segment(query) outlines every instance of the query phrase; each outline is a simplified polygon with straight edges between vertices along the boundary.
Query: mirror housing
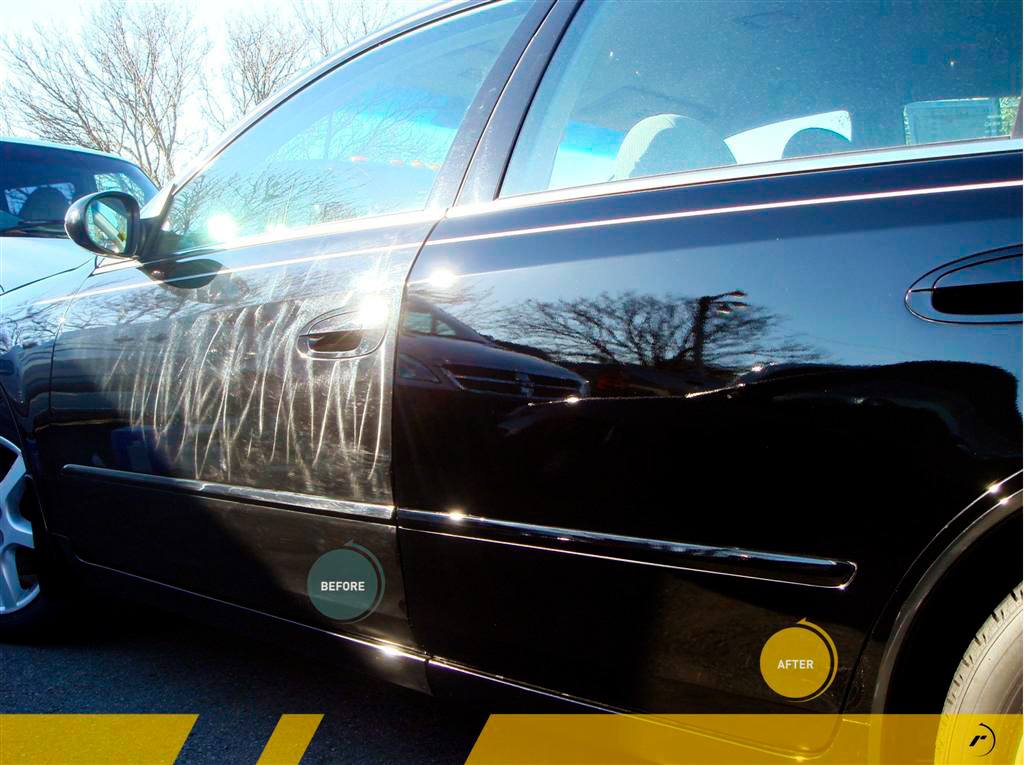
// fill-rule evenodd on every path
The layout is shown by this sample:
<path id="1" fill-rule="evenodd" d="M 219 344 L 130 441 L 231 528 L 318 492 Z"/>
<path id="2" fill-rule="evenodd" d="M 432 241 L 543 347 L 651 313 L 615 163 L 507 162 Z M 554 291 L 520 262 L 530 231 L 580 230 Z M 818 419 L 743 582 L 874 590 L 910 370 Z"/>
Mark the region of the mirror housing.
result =
<path id="1" fill-rule="evenodd" d="M 101 255 L 128 258 L 137 257 L 141 239 L 140 208 L 135 196 L 121 191 L 101 191 L 81 197 L 70 205 L 65 216 L 65 230 L 70 239 L 83 248 Z"/>

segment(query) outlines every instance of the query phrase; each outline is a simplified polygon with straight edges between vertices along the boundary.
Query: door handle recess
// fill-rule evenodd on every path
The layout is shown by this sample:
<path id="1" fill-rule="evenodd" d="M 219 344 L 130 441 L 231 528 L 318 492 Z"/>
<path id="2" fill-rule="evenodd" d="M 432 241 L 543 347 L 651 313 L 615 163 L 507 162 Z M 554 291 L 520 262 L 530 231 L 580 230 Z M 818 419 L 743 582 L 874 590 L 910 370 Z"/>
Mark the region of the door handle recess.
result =
<path id="1" fill-rule="evenodd" d="M 302 355 L 310 358 L 327 359 L 354 358 L 372 353 L 381 343 L 386 333 L 387 321 L 368 322 L 366 311 L 348 308 L 338 310 L 319 316 L 304 327 L 297 337 L 296 344 L 297 349 Z"/>
<path id="2" fill-rule="evenodd" d="M 305 340 L 305 351 L 320 353 L 350 353 L 356 350 L 362 341 L 364 334 L 362 330 L 350 330 L 331 331 L 314 334 L 308 334 L 301 337 Z"/>
<path id="3" fill-rule="evenodd" d="M 953 323 L 1021 323 L 1024 307 L 1024 283 L 1022 279 L 1022 258 L 1020 245 L 962 259 L 930 271 L 915 282 L 906 293 L 905 302 L 909 310 L 917 316 L 926 320 Z"/>
<path id="4" fill-rule="evenodd" d="M 986 316 L 1021 313 L 1024 308 L 1024 294 L 1021 282 L 1010 281 L 934 288 L 931 292 L 932 308 L 941 313 L 968 316 Z"/>

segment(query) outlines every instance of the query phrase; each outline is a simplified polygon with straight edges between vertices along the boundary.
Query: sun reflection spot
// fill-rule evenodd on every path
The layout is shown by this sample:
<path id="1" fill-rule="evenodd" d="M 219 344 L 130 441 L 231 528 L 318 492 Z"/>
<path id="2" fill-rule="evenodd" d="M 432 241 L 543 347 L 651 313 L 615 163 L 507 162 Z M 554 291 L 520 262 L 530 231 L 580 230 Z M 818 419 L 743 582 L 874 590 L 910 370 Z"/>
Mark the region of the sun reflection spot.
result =
<path id="1" fill-rule="evenodd" d="M 218 214 L 210 217 L 207 222 L 207 229 L 210 236 L 215 242 L 226 242 L 235 239 L 238 234 L 238 228 L 237 224 L 230 214 Z"/>
<path id="2" fill-rule="evenodd" d="M 364 300 L 360 306 L 359 311 L 359 320 L 361 325 L 364 329 L 378 327 L 386 323 L 390 312 L 387 302 L 382 297 L 369 297 Z"/>
<path id="3" fill-rule="evenodd" d="M 451 269 L 445 268 L 438 268 L 428 276 L 427 281 L 430 286 L 440 289 L 447 289 L 454 285 L 457 278 L 456 274 Z"/>

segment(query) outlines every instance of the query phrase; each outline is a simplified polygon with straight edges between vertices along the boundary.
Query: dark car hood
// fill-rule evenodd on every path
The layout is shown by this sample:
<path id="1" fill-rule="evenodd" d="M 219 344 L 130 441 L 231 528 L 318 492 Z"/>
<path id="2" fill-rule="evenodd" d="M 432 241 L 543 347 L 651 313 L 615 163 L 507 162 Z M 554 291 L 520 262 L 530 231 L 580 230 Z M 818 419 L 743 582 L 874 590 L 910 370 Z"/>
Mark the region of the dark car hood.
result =
<path id="1" fill-rule="evenodd" d="M 400 339 L 399 350 L 422 362 L 437 366 L 456 365 L 477 366 L 569 379 L 582 383 L 586 381 L 581 376 L 561 366 L 527 354 L 509 350 L 494 345 L 443 337 L 409 334 L 403 334 Z"/>
<path id="2" fill-rule="evenodd" d="M 56 274 L 76 269 L 84 264 L 93 262 L 93 255 L 66 238 L 16 236 L 0 236 L 0 292 L 7 293 L 26 285 Z"/>

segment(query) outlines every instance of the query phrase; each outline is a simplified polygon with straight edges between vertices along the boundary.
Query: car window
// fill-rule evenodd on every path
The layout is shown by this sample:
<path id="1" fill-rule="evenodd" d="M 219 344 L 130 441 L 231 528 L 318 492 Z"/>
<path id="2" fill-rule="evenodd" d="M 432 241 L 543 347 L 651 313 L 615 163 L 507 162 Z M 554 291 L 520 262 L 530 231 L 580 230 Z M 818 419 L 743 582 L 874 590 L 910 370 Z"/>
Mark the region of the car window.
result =
<path id="1" fill-rule="evenodd" d="M 406 331 L 421 334 L 431 334 L 433 318 L 430 313 L 415 311 L 406 311 L 404 315 L 403 329 Z"/>
<path id="2" fill-rule="evenodd" d="M 0 236 L 64 237 L 64 214 L 72 201 L 87 194 L 113 189 L 131 193 L 142 205 L 155 195 L 157 189 L 137 166 L 117 158 L 56 147 L 11 142 L 0 142 Z"/>
<path id="3" fill-rule="evenodd" d="M 527 3 L 504 2 L 463 13 L 410 33 L 359 56 L 295 94 L 243 134 L 177 194 L 170 209 L 159 251 L 166 253 L 228 243 L 243 238 L 354 218 L 424 209 L 434 181 L 468 109 L 491 67 L 528 9 Z"/>
<path id="4" fill-rule="evenodd" d="M 435 317 L 435 322 L 433 330 L 433 334 L 440 336 L 457 336 L 458 334 L 456 330 L 449 324 L 443 320 Z"/>
<path id="5" fill-rule="evenodd" d="M 1021 4 L 1018 0 L 950 3 L 943 0 L 895 0 L 848 3 L 811 1 L 709 0 L 598 2 L 587 0 L 576 15 L 545 74 L 524 123 L 504 180 L 502 196 L 684 171 L 879 148 L 1008 136 L 1013 132 L 1021 101 Z"/>
<path id="6" fill-rule="evenodd" d="M 427 312 L 408 310 L 404 312 L 403 331 L 421 334 L 455 337 L 459 336 L 459 332 L 450 324 L 436 315 Z"/>

